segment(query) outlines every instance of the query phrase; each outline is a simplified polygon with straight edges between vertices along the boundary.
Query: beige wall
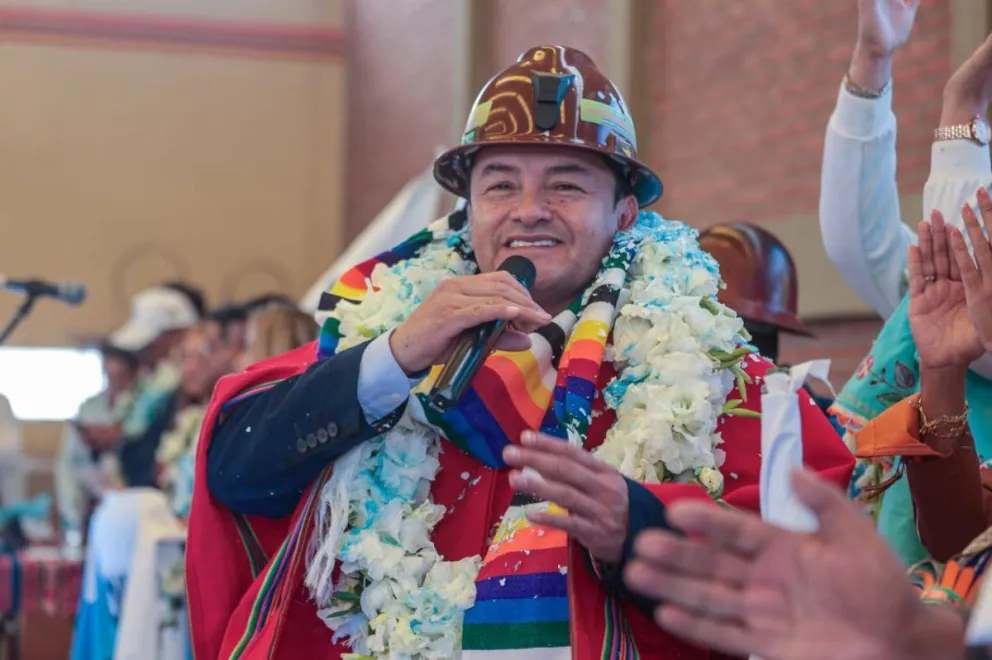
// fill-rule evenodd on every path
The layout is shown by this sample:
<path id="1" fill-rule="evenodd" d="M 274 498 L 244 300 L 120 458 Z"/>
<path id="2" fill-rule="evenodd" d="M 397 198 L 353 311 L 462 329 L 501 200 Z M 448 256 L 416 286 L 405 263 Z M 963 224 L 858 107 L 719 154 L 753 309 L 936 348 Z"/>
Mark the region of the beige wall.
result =
<path id="1" fill-rule="evenodd" d="M 58 3 L 33 1 L 29 10 L 0 1 L 0 215 L 0 271 L 10 276 L 38 276 L 86 283 L 91 295 L 84 306 L 72 310 L 48 301 L 40 306 L 14 337 L 16 344 L 64 344 L 69 333 L 98 334 L 124 319 L 130 294 L 165 278 L 184 277 L 203 285 L 213 301 L 273 289 L 301 294 L 340 249 L 345 114 L 342 3 L 338 0 L 245 0 L 177 1 L 90 0 Z M 10 313 L 18 298 L 0 294 L 0 317 Z"/>
<path id="2" fill-rule="evenodd" d="M 342 238 L 345 102 L 345 49 L 342 0 L 25 0 L 23 4 L 0 1 L 0 273 L 13 277 L 37 276 L 87 284 L 90 298 L 78 309 L 44 300 L 11 340 L 11 344 L 64 345 L 78 336 L 103 334 L 124 320 L 130 295 L 161 280 L 184 277 L 203 286 L 213 302 L 274 289 L 300 295 L 339 253 Z M 59 424 L 25 424 L 27 452 L 34 457 L 51 456 L 59 438 Z M 21 299 L 0 291 L 0 319 L 5 319 Z M 33 489 L 47 489 L 47 478 L 32 479 Z"/>

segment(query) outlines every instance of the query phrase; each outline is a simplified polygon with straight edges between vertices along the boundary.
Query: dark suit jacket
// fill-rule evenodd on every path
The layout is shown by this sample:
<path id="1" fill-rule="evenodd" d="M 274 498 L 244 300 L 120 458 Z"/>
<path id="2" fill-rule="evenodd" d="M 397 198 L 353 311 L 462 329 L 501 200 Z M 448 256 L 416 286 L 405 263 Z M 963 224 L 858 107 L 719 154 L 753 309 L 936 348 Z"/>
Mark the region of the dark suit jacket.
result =
<path id="1" fill-rule="evenodd" d="M 380 434 L 395 425 L 405 408 L 405 403 L 385 418 L 372 425 L 365 418 L 357 394 L 359 368 L 367 343 L 347 350 L 313 365 L 303 373 L 249 399 L 231 412 L 215 430 L 208 451 L 207 481 L 211 494 L 233 512 L 277 518 L 291 514 L 301 495 L 322 469 L 359 444 Z M 627 480 L 630 500 L 629 531 L 624 547 L 624 558 L 620 565 L 607 570 L 603 577 L 604 582 L 624 595 L 634 598 L 643 608 L 650 608 L 652 603 L 637 598 L 628 592 L 622 582 L 623 567 L 633 554 L 633 542 L 639 532 L 651 527 L 667 527 L 664 505 L 647 490 L 635 482 Z"/>

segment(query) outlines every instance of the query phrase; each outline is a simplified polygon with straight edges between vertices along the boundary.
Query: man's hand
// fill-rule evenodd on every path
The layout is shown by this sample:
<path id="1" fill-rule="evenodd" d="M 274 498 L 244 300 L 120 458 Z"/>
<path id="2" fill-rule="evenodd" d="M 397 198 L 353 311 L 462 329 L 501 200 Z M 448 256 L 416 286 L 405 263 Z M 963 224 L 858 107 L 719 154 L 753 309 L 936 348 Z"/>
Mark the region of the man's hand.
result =
<path id="1" fill-rule="evenodd" d="M 655 612 L 656 623 L 670 632 L 702 646 L 736 656 L 758 655 L 765 660 L 833 660 L 840 657 L 849 660 L 949 658 L 951 649 L 963 650 L 963 621 L 949 608 L 927 607 L 919 602 L 896 556 L 866 518 L 831 484 L 805 472 L 797 472 L 793 479 L 798 497 L 816 513 L 821 528 L 817 534 L 796 533 L 772 526 L 751 513 L 691 501 L 677 502 L 667 509 L 668 522 L 688 534 L 684 537 L 668 531 L 650 530 L 640 534 L 635 543 L 636 558 L 625 570 L 625 582 L 632 590 L 662 602 Z"/>
<path id="2" fill-rule="evenodd" d="M 857 86 L 872 90 L 879 91 L 886 85 L 891 76 L 891 63 L 895 52 L 907 41 L 912 29 L 920 0 L 858 0 L 859 19 L 858 24 L 858 38 L 849 73 L 851 79 Z"/>
<path id="3" fill-rule="evenodd" d="M 983 187 L 977 195 L 982 218 L 981 225 L 969 205 L 962 212 L 964 225 L 974 251 L 973 261 L 961 232 L 955 227 L 950 228 L 951 242 L 955 262 L 961 275 L 970 316 L 976 329 L 978 336 L 986 351 L 992 350 L 992 247 L 985 232 L 992 223 L 992 198 Z"/>
<path id="4" fill-rule="evenodd" d="M 957 260 L 951 256 L 947 228 L 941 214 L 934 210 L 930 223 L 921 223 L 919 230 L 919 246 L 910 247 L 908 259 L 910 299 L 908 314 L 913 338 L 920 356 L 921 370 L 961 369 L 980 357 L 984 350 L 969 313 Z"/>
<path id="5" fill-rule="evenodd" d="M 942 113 L 939 126 L 951 126 L 965 124 L 980 116 L 984 117 L 992 97 L 992 35 L 990 35 L 958 69 L 949 79 L 944 89 Z"/>
<path id="6" fill-rule="evenodd" d="M 498 320 L 511 321 L 514 328 L 504 331 L 497 345 L 498 350 L 521 351 L 530 347 L 529 333 L 549 323 L 552 317 L 535 303 L 526 289 L 508 273 L 500 272 L 453 278 L 442 282 L 390 336 L 390 348 L 399 366 L 409 375 L 446 361 L 460 335 L 467 330 L 481 324 Z"/>
<path id="7" fill-rule="evenodd" d="M 605 563 L 616 565 L 621 561 L 629 523 L 629 497 L 626 481 L 620 473 L 579 447 L 573 446 L 566 441 L 531 432 L 525 432 L 521 438 L 522 447 L 510 446 L 504 450 L 503 458 L 510 466 L 518 468 L 510 474 L 510 483 L 516 490 L 556 504 L 566 510 L 567 514 L 536 512 L 527 514 L 530 522 L 562 530 L 586 548 L 593 557 Z"/>

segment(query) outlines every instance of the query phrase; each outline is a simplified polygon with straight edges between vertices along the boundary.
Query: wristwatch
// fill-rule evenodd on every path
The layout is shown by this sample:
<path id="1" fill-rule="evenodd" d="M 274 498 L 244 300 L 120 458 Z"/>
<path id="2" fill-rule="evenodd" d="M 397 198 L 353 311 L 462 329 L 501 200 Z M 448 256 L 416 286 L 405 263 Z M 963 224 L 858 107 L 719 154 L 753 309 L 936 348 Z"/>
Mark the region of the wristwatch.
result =
<path id="1" fill-rule="evenodd" d="M 941 141 L 967 139 L 984 146 L 989 144 L 992 137 L 992 130 L 987 122 L 979 117 L 977 117 L 967 124 L 941 127 L 937 128 L 934 133 L 934 141 Z"/>

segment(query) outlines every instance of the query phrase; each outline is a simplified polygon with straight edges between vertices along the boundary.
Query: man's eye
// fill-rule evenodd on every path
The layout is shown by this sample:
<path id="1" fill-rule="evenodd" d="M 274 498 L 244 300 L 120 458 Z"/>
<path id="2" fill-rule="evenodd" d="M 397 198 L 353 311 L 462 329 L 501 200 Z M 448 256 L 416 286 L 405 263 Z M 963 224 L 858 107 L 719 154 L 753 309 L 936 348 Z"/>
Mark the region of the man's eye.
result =
<path id="1" fill-rule="evenodd" d="M 508 182 L 499 182 L 489 186 L 486 191 L 505 191 L 512 190 L 512 185 Z"/>
<path id="2" fill-rule="evenodd" d="M 566 191 L 568 192 L 577 191 L 581 192 L 583 190 L 578 186 L 574 184 L 562 182 L 554 185 L 554 189 L 560 191 Z"/>

